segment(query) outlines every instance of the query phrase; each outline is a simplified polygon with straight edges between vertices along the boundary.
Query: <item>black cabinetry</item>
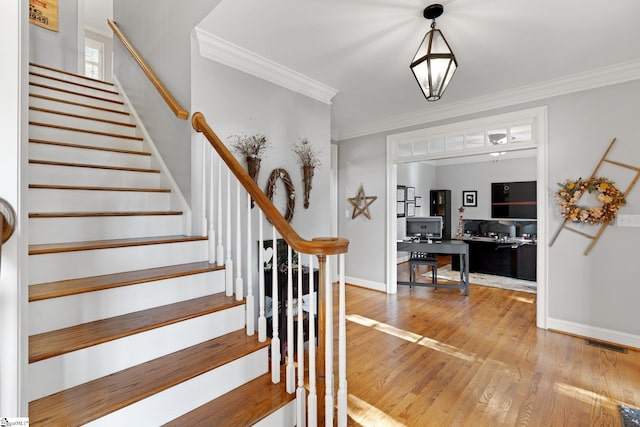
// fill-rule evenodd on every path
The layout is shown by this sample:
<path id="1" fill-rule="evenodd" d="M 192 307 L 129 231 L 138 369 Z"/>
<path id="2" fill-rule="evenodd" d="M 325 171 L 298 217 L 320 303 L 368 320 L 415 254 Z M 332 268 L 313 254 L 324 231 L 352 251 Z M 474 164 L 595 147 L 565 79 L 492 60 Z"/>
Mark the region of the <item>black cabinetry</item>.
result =
<path id="1" fill-rule="evenodd" d="M 443 219 L 443 231 L 442 238 L 446 240 L 451 239 L 451 190 L 430 190 L 430 216 L 441 216 Z"/>
<path id="2" fill-rule="evenodd" d="M 464 240 L 469 246 L 469 271 L 473 272 L 497 275 L 527 280 L 536 281 L 536 251 L 537 249 L 535 244 L 527 244 L 521 245 L 498 242 L 491 242 L 471 240 Z M 459 261 L 456 257 L 452 257 L 452 270 L 459 271 Z"/>

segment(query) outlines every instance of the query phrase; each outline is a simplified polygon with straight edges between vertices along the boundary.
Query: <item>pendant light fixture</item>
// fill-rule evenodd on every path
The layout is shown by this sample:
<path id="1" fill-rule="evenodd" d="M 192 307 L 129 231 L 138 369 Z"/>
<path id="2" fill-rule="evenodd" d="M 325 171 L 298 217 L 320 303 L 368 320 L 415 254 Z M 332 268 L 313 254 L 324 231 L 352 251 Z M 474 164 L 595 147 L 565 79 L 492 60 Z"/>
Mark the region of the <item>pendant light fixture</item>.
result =
<path id="1" fill-rule="evenodd" d="M 443 6 L 440 4 L 432 4 L 425 8 L 423 14 L 424 18 L 432 20 L 431 29 L 425 36 L 416 53 L 411 63 L 410 67 L 424 95 L 428 101 L 434 101 L 439 100 L 446 89 L 451 79 L 457 68 L 457 61 L 441 31 L 435 28 L 436 24 L 435 19 L 443 13 Z"/>

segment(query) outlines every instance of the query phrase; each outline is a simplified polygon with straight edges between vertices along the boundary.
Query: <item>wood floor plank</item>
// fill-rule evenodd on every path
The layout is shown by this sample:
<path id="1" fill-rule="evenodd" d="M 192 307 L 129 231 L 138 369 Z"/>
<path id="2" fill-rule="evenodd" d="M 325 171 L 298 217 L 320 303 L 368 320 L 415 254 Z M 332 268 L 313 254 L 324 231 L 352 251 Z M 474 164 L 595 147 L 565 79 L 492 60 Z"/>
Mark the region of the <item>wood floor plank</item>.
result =
<path id="1" fill-rule="evenodd" d="M 131 216 L 167 216 L 182 215 L 183 211 L 124 211 L 122 212 L 39 212 L 29 213 L 29 218 L 68 218 L 91 217 L 108 217 Z"/>
<path id="2" fill-rule="evenodd" d="M 169 266 L 104 275 L 29 285 L 29 302 L 37 301 L 120 287 L 179 277 L 224 269 L 224 267 L 209 263 L 205 261 Z"/>
<path id="3" fill-rule="evenodd" d="M 212 313 L 235 306 L 244 304 L 244 301 L 238 301 L 233 297 L 228 297 L 223 294 L 215 294 L 127 314 L 120 316 L 91 322 L 49 332 L 29 336 L 29 363 L 32 363 L 117 339 L 193 318 Z"/>
<path id="4" fill-rule="evenodd" d="M 132 246 L 138 246 L 196 241 L 207 240 L 207 236 L 190 236 L 178 235 L 176 236 L 164 236 L 103 240 L 80 242 L 37 244 L 29 245 L 29 255 L 36 255 L 52 253 L 80 251 L 85 250 L 107 249 L 114 248 Z"/>
<path id="5" fill-rule="evenodd" d="M 206 427 L 214 425 L 225 426 L 248 426 L 253 425 L 295 399 L 295 394 L 287 394 L 284 381 L 274 385 L 269 372 L 244 385 L 164 425 L 164 427 L 179 427 L 183 426 L 198 427 Z"/>
<path id="6" fill-rule="evenodd" d="M 171 192 L 171 189 L 161 188 L 145 188 L 123 187 L 115 187 L 93 186 L 83 186 L 61 185 L 37 184 L 29 184 L 29 189 L 40 189 L 63 190 L 79 190 L 102 191 L 138 192 L 167 193 Z"/>
<path id="7" fill-rule="evenodd" d="M 30 426 L 72 426 L 81 425 L 119 409 L 194 377 L 269 345 L 269 339 L 261 344 L 255 336 L 247 336 L 243 329 L 148 362 L 32 402 L 29 405 Z"/>
<path id="8" fill-rule="evenodd" d="M 577 426 L 590 425 L 621 426 L 617 409 L 619 402 L 640 408 L 640 352 L 630 349 L 627 355 L 586 345 L 586 340 L 536 328 L 536 295 L 472 284 L 469 297 L 462 296 L 459 290 L 399 287 L 396 296 L 347 285 L 347 377 L 349 400 L 349 426 L 383 425 L 415 427 L 430 426 Z M 407 263 L 398 265 L 399 278 L 408 278 Z M 422 266 L 419 275 L 428 271 Z"/>

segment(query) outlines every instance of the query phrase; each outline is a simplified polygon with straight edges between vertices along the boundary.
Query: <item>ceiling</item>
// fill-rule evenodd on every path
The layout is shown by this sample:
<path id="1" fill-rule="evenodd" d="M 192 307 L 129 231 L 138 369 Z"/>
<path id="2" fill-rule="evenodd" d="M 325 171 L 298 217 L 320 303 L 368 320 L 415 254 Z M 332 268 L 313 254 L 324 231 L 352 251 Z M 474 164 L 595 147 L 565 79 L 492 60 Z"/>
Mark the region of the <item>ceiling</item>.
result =
<path id="1" fill-rule="evenodd" d="M 442 99 L 436 102 L 426 102 L 408 66 L 431 22 L 422 18 L 422 10 L 430 3 L 416 0 L 224 0 L 197 26 L 205 31 L 339 90 L 332 103 L 332 134 L 341 136 L 352 134 L 375 123 L 392 123 L 393 119 L 411 114 L 429 117 L 430 112 L 490 95 L 552 80 L 611 65 L 640 60 L 640 2 L 636 0 L 619 0 L 608 2 L 589 0 L 443 0 L 444 14 L 437 21 L 437 26 L 444 34 L 458 60 L 458 69 Z"/>
<path id="2" fill-rule="evenodd" d="M 107 23 L 108 18 L 113 19 L 113 0 L 84 0 L 84 19 L 85 27 L 91 30 L 107 37 L 112 38 L 112 32 Z"/>

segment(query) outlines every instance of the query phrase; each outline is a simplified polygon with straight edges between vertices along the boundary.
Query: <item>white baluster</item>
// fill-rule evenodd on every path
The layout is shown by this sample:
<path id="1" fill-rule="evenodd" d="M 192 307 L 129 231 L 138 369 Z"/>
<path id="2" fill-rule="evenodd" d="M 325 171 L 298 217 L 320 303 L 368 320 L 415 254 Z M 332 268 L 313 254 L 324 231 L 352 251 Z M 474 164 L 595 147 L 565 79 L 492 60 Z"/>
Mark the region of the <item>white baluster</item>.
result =
<path id="1" fill-rule="evenodd" d="M 313 255 L 309 255 L 309 287 L 311 296 L 309 316 L 309 384 L 308 407 L 308 423 L 309 427 L 317 427 L 317 400 L 316 377 L 316 346 L 315 327 L 316 301 L 316 294 L 311 290 L 315 289 L 314 283 L 313 266 Z"/>
<path id="2" fill-rule="evenodd" d="M 278 274 L 278 261 L 276 232 L 275 227 L 272 226 L 272 245 L 273 249 L 272 268 L 272 335 L 271 360 L 272 382 L 275 383 L 280 383 L 280 361 L 281 357 L 279 331 L 279 321 Z"/>
<path id="3" fill-rule="evenodd" d="M 216 264 L 220 266 L 224 266 L 224 254 L 222 228 L 222 162 L 220 158 L 218 158 L 218 180 L 217 184 L 218 189 L 217 194 L 217 226 L 218 234 L 216 252 Z"/>
<path id="4" fill-rule="evenodd" d="M 293 393 L 295 390 L 295 384 L 294 350 L 293 339 L 294 335 L 293 316 L 293 304 L 292 259 L 292 248 L 287 244 L 287 299 L 286 303 L 287 307 L 287 355 L 286 378 L 286 389 L 288 393 Z M 302 301 L 298 298 L 298 305 L 301 305 Z M 301 318 L 299 317 L 297 322 L 301 323 Z"/>
<path id="5" fill-rule="evenodd" d="M 231 241 L 232 237 L 231 230 L 231 173 L 227 167 L 226 205 L 226 252 L 225 269 L 226 275 L 225 279 L 226 291 L 226 296 L 233 296 L 233 264 L 231 248 Z"/>
<path id="6" fill-rule="evenodd" d="M 212 149 L 210 157 L 209 186 L 209 221 L 208 243 L 209 263 L 216 263 L 216 234 L 214 226 L 214 158 L 214 154 Z"/>
<path id="7" fill-rule="evenodd" d="M 252 245 L 251 208 L 251 197 L 247 193 L 247 242 L 246 246 L 247 250 L 247 254 L 246 258 L 247 262 L 247 270 L 246 274 L 247 278 L 246 316 L 246 325 L 247 335 L 252 336 L 255 332 L 254 305 L 253 285 L 252 280 Z"/>
<path id="8" fill-rule="evenodd" d="M 329 427 L 333 427 L 334 413 L 334 401 L 333 370 L 333 296 L 331 280 L 330 263 L 328 259 L 325 265 L 325 315 L 326 319 L 325 326 L 325 381 L 326 385 L 325 402 L 325 426 Z"/>
<path id="9" fill-rule="evenodd" d="M 339 337 L 338 348 L 339 356 L 338 360 L 339 368 L 339 376 L 338 374 L 339 387 L 337 395 L 338 405 L 338 427 L 346 427 L 347 423 L 347 390 L 346 367 L 346 318 L 345 273 L 345 255 L 340 253 L 339 258 L 339 321 L 338 330 Z"/>
<path id="10" fill-rule="evenodd" d="M 240 182 L 236 179 L 236 186 L 237 190 L 236 195 L 236 254 L 235 267 L 236 275 L 235 288 L 236 300 L 241 301 L 244 296 L 244 287 L 241 268 L 242 265 L 241 260 L 241 208 L 241 186 Z"/>
<path id="11" fill-rule="evenodd" d="M 265 293 L 264 270 L 264 255 L 263 232 L 263 214 L 261 210 L 258 210 L 259 214 L 259 241 L 258 250 L 259 268 L 258 272 L 259 288 L 259 307 L 258 330 L 258 337 L 260 343 L 266 341 L 266 329 L 265 302 Z"/>
<path id="12" fill-rule="evenodd" d="M 202 220 L 201 228 L 202 226 L 201 235 L 203 236 L 207 236 L 208 227 L 207 220 L 207 214 L 206 209 L 207 205 L 206 176 L 206 159 L 207 145 L 204 136 L 202 136 L 202 165 L 201 163 L 202 171 L 202 195 L 201 193 L 202 201 L 202 215 L 201 222 Z"/>
<path id="13" fill-rule="evenodd" d="M 302 287 L 303 279 L 302 263 L 301 254 L 299 254 L 298 263 L 298 311 L 297 338 L 298 380 L 296 393 L 297 415 L 297 427 L 306 427 L 306 413 L 304 379 L 304 325 L 303 318 L 304 314 L 302 300 L 303 302 L 303 291 Z M 315 346 L 315 342 L 310 341 L 309 346 Z M 313 288 L 309 287 L 310 294 L 313 294 Z M 309 324 L 312 324 L 310 319 Z M 311 311 L 309 315 L 311 316 Z"/>

